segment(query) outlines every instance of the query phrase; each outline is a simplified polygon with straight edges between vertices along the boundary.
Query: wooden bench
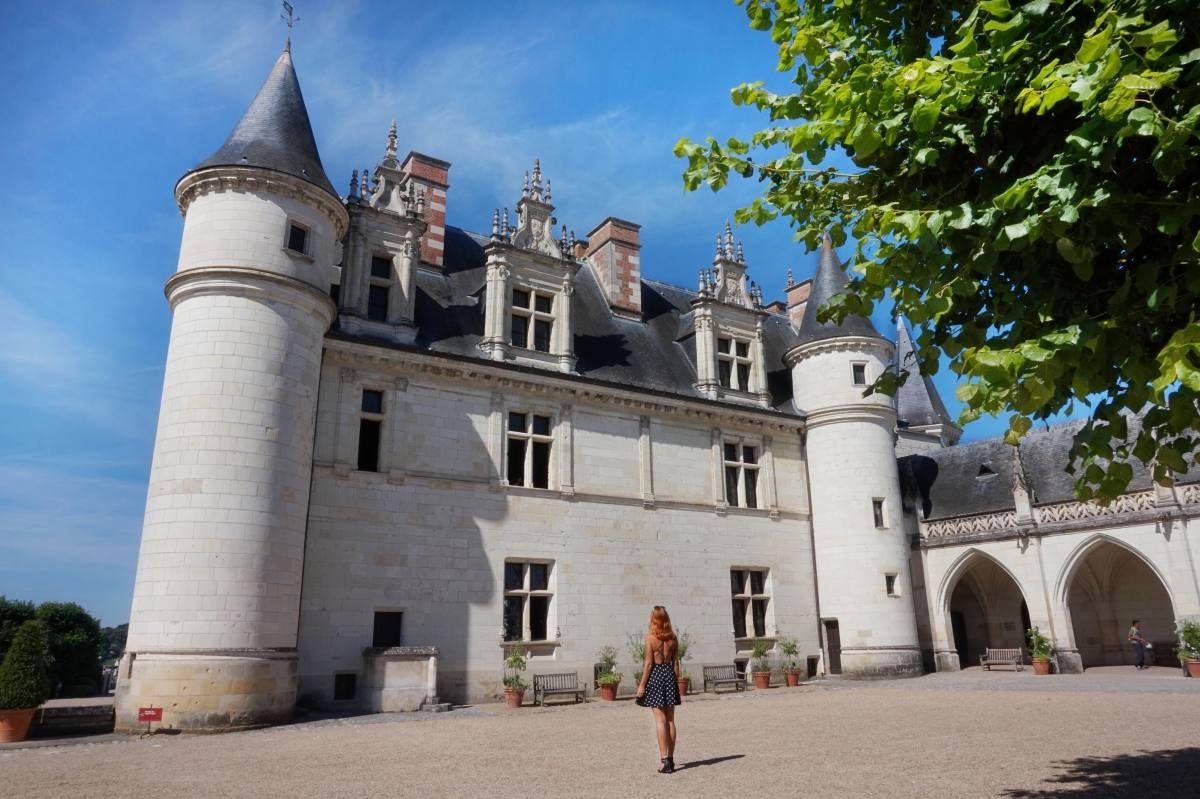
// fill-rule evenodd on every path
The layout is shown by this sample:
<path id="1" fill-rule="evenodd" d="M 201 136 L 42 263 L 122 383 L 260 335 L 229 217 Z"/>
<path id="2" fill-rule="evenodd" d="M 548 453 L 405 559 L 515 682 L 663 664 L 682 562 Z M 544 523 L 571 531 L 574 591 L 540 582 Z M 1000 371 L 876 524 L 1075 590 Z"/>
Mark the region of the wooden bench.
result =
<path id="1" fill-rule="evenodd" d="M 986 648 L 985 653 L 980 655 L 980 666 L 990 671 L 991 665 L 1013 665 L 1016 671 L 1023 670 L 1024 651 L 1020 648 Z"/>
<path id="2" fill-rule="evenodd" d="M 716 665 L 712 666 L 703 666 L 703 690 L 707 692 L 711 683 L 714 693 L 721 685 L 734 685 L 737 691 L 745 690 L 745 678 L 743 674 L 739 673 L 735 665 Z"/>
<path id="3" fill-rule="evenodd" d="M 560 673 L 538 674 L 533 675 L 533 685 L 535 704 L 539 704 L 544 706 L 546 697 L 556 695 L 572 695 L 575 702 L 583 701 L 585 694 L 585 688 L 579 684 L 578 676 L 575 672 Z"/>

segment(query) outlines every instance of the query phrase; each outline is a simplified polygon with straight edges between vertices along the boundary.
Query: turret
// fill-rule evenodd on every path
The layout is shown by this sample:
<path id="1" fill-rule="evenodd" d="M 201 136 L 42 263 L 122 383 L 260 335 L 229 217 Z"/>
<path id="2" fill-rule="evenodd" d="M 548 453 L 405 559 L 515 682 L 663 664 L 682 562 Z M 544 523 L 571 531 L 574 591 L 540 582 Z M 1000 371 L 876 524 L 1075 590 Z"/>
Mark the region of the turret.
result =
<path id="1" fill-rule="evenodd" d="M 178 268 L 164 288 L 173 316 L 126 653 L 121 664 L 116 704 L 118 729 L 136 730 L 138 707 L 163 707 L 162 725 L 187 730 L 230 729 L 282 721 L 291 715 L 296 693 L 298 616 L 322 340 L 337 311 L 328 291 L 348 216 L 323 170 L 288 46 L 223 146 L 177 182 L 174 196 L 185 219 Z"/>
<path id="2" fill-rule="evenodd" d="M 891 397 L 877 393 L 864 397 L 864 390 L 893 362 L 894 346 L 864 317 L 848 316 L 839 324 L 817 321 L 817 310 L 834 295 L 844 292 L 849 281 L 827 235 L 820 249 L 817 270 L 798 331 L 799 344 L 784 356 L 791 371 L 795 403 L 806 415 L 806 445 L 810 481 L 813 533 L 827 670 L 851 677 L 885 677 L 917 675 L 922 671 L 909 571 L 909 547 L 901 522 L 900 494 L 894 447 L 896 414 Z"/>

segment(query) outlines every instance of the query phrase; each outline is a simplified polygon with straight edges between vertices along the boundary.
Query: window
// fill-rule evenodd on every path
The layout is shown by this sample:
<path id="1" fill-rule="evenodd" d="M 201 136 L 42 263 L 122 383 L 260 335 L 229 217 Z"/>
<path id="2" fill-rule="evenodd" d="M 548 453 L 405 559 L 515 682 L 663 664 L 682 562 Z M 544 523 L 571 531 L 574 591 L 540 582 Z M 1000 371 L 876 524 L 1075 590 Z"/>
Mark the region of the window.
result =
<path id="1" fill-rule="evenodd" d="M 390 257 L 385 255 L 375 255 L 371 258 L 367 305 L 367 317 L 369 321 L 387 322 L 389 314 L 389 298 L 392 279 L 392 261 Z"/>
<path id="2" fill-rule="evenodd" d="M 860 363 L 853 363 L 852 367 L 853 385 L 858 386 L 864 386 L 867 384 L 866 373 L 866 364 Z"/>
<path id="3" fill-rule="evenodd" d="M 553 312 L 553 295 L 530 290 L 516 288 L 512 290 L 510 342 L 512 346 L 544 352 L 550 351 L 554 319 Z"/>
<path id="4" fill-rule="evenodd" d="M 520 412 L 510 412 L 508 417 L 507 450 L 507 481 L 509 485 L 549 488 L 550 459 L 552 439 L 550 417 Z"/>
<path id="5" fill-rule="evenodd" d="M 898 596 L 896 589 L 896 574 L 885 574 L 885 591 L 888 596 Z"/>
<path id="6" fill-rule="evenodd" d="M 730 573 L 731 583 L 734 638 L 747 638 L 747 630 L 752 631 L 754 637 L 765 637 L 767 633 L 767 610 L 770 599 L 767 589 L 767 569 L 732 569 Z"/>
<path id="7" fill-rule="evenodd" d="M 757 508 L 758 451 L 756 447 L 743 445 L 739 442 L 724 442 L 723 455 L 725 482 L 725 496 L 727 504 L 733 507 Z"/>
<path id="8" fill-rule="evenodd" d="M 374 615 L 372 646 L 384 648 L 402 646 L 402 612 L 396 612 L 376 611 Z"/>
<path id="9" fill-rule="evenodd" d="M 877 529 L 882 529 L 886 528 L 884 513 L 884 500 L 880 498 L 876 498 L 872 500 L 872 505 L 874 524 Z"/>
<path id="10" fill-rule="evenodd" d="M 749 391 L 751 368 L 750 346 L 748 341 L 721 337 L 718 341 L 718 372 L 719 382 L 722 387 L 742 391 Z"/>
<path id="11" fill-rule="evenodd" d="M 341 673 L 334 675 L 334 695 L 333 697 L 335 701 L 343 701 L 352 700 L 356 698 L 357 673 Z"/>
<path id="12" fill-rule="evenodd" d="M 364 389 L 362 393 L 357 465 L 360 471 L 378 472 L 383 415 L 383 391 Z"/>
<path id="13" fill-rule="evenodd" d="M 503 623 L 504 641 L 545 641 L 550 639 L 550 610 L 553 593 L 551 589 L 551 573 L 554 563 L 545 561 L 506 561 L 504 565 L 504 592 Z"/>
<path id="14" fill-rule="evenodd" d="M 295 222 L 289 222 L 287 244 L 287 249 L 296 253 L 308 255 L 308 243 L 309 229 Z"/>

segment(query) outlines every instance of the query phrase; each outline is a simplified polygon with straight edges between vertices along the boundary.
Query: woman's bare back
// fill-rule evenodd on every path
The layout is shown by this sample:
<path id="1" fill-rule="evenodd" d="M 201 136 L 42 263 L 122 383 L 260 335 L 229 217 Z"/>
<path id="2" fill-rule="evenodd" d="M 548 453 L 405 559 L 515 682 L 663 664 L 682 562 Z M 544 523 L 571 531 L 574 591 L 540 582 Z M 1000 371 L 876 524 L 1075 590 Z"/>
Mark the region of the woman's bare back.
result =
<path id="1" fill-rule="evenodd" d="M 674 665 L 678 651 L 678 639 L 662 640 L 650 634 L 646 636 L 646 649 L 651 653 L 654 665 L 669 664 Z"/>

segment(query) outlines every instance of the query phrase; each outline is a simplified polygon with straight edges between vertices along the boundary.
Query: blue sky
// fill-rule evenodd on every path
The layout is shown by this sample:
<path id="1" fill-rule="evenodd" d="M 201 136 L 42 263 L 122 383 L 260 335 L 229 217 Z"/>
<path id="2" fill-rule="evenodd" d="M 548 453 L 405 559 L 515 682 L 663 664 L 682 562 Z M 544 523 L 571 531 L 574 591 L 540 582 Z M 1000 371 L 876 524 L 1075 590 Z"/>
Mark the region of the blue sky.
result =
<path id="1" fill-rule="evenodd" d="M 0 123 L 3 127 L 0 172 L 9 190 L 0 195 L 0 541 L 0 595 L 78 601 L 111 625 L 128 615 L 170 320 L 161 287 L 175 267 L 182 222 L 171 195 L 176 179 L 220 146 L 278 56 L 285 34 L 274 0 L 9 4 L 0 34 Z M 755 196 L 756 183 L 736 183 L 720 193 L 684 194 L 673 144 L 680 137 L 747 135 L 765 122 L 753 112 L 731 106 L 728 89 L 740 81 L 763 79 L 782 88 L 769 38 L 749 29 L 741 9 L 720 0 L 697 3 L 299 3 L 293 53 L 326 171 L 341 191 L 352 169 L 374 164 L 382 157 L 389 120 L 397 118 L 401 152 L 417 150 L 452 162 L 447 221 L 467 229 L 488 230 L 493 206 L 515 205 L 523 172 L 536 154 L 553 183 L 558 218 L 582 236 L 609 214 L 642 224 L 644 276 L 691 287 L 711 257 L 713 236 L 737 206 Z M 779 224 L 741 229 L 751 276 L 770 298 L 781 297 L 787 268 L 808 277 L 815 263 Z M 967 430 L 967 440 L 994 434 L 1002 425 L 985 419 Z M 949 406 L 957 413 L 949 374 L 937 378 Z M 887 313 L 881 309 L 876 323 L 887 330 Z"/>

